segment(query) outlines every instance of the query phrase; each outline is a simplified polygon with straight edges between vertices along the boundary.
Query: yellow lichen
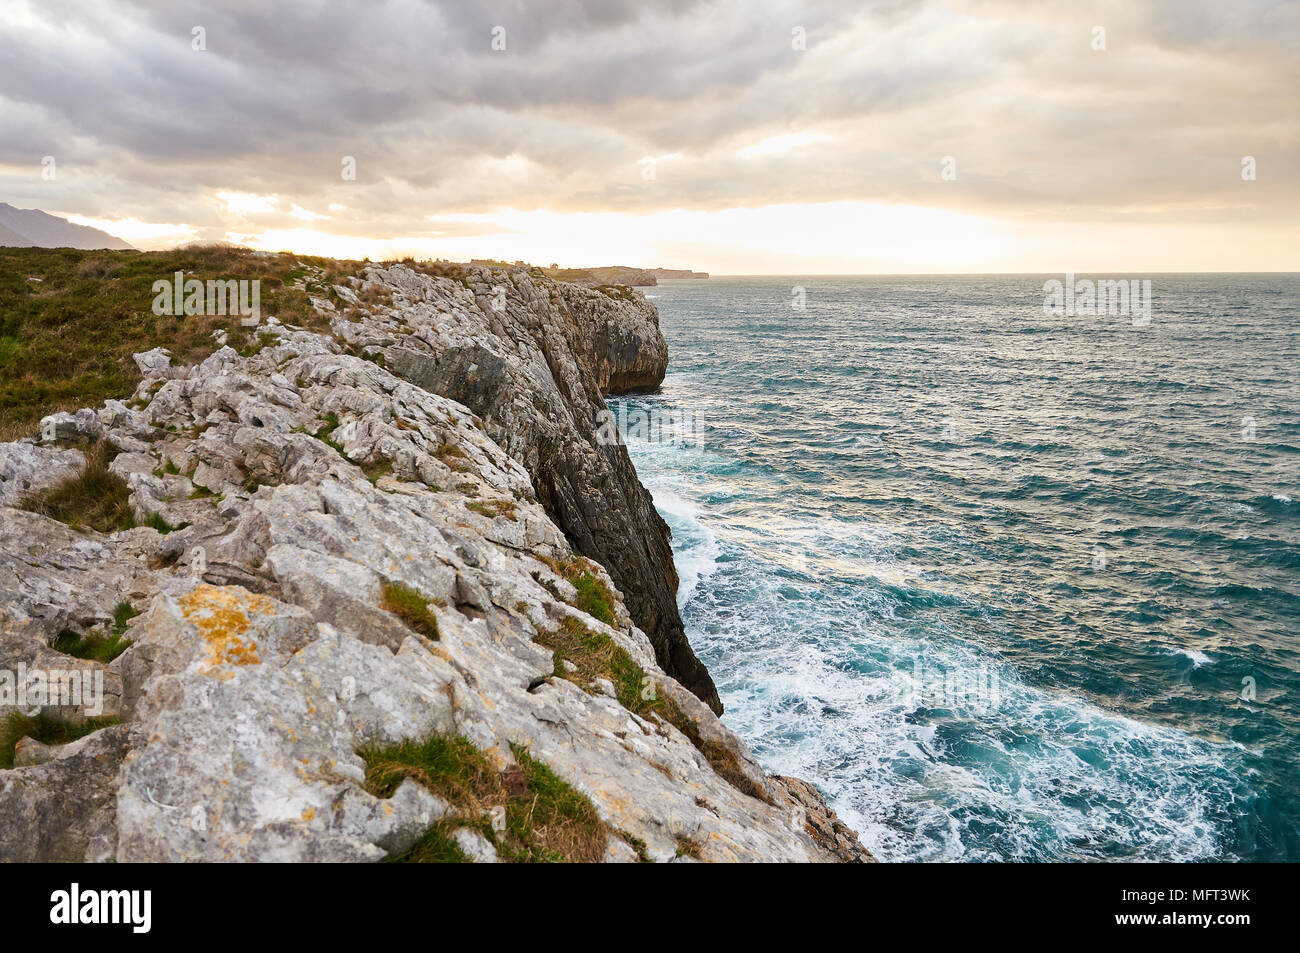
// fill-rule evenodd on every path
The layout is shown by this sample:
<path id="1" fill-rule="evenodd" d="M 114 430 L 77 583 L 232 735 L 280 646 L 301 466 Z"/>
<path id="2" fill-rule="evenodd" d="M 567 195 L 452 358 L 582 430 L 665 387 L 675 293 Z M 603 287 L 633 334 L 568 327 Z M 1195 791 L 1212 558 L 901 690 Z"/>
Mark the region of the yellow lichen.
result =
<path id="1" fill-rule="evenodd" d="M 268 615 L 274 612 L 273 603 L 267 597 L 232 587 L 217 587 L 202 583 L 179 600 L 184 617 L 196 627 L 201 638 L 208 644 L 208 654 L 204 664 L 205 672 L 223 665 L 239 666 L 260 664 L 256 641 L 243 638 L 252 627 L 250 613 Z"/>

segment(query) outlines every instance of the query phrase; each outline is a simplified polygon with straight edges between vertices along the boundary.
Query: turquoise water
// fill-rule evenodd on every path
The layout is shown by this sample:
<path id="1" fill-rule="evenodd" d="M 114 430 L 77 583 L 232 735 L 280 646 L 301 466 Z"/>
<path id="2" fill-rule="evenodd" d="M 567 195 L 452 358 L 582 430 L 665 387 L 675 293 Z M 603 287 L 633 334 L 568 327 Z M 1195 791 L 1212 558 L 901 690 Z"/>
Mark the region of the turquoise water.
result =
<path id="1" fill-rule="evenodd" d="M 880 858 L 893 860 L 1300 859 L 1300 395 L 1300 276 L 1153 275 L 1150 325 L 1119 316 L 1046 316 L 1041 285 L 1057 275 L 931 278 L 731 278 L 667 282 L 651 289 L 672 356 L 662 394 L 611 401 L 616 411 L 696 418 L 701 426 L 685 434 L 628 434 L 632 458 L 674 533 L 682 612 L 692 642 L 715 676 L 732 726 L 770 770 L 813 779 Z M 794 284 L 806 288 L 806 310 L 792 308 Z"/>

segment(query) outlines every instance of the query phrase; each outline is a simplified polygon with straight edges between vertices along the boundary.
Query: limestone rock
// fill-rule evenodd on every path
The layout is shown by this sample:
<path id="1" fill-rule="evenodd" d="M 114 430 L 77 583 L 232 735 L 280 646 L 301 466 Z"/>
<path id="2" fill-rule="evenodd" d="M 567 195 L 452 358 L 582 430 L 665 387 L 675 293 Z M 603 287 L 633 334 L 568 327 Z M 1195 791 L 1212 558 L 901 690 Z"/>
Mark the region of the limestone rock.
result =
<path id="1" fill-rule="evenodd" d="M 84 467 L 84 456 L 79 450 L 40 446 L 34 442 L 0 443 L 0 506 L 15 506 L 25 497 L 74 476 Z"/>
<path id="2" fill-rule="evenodd" d="M 669 359 L 653 306 L 641 294 L 541 281 L 525 270 L 472 269 L 462 283 L 399 266 L 367 268 L 361 288 L 391 292 L 393 306 L 357 323 L 339 316 L 333 328 L 355 347 L 383 353 L 388 368 L 428 391 L 443 394 L 467 406 L 482 418 L 488 434 L 528 470 L 545 510 L 581 553 L 603 564 L 626 597 L 634 622 L 648 634 L 661 666 L 721 713 L 721 703 L 709 674 L 688 644 L 676 603 L 678 579 L 672 559 L 670 533 L 638 478 L 624 446 L 596 439 L 604 394 L 658 388 Z"/>
<path id="3" fill-rule="evenodd" d="M 13 762 L 14 767 L 21 767 L 41 764 L 52 760 L 57 754 L 56 749 L 28 736 L 24 736 L 15 743 Z"/>
<path id="4" fill-rule="evenodd" d="M 387 799 L 368 794 L 360 750 L 438 732 L 465 737 L 505 771 L 521 747 L 590 800 L 610 832 L 607 861 L 673 861 L 688 840 L 704 861 L 829 861 L 870 857 L 809 784 L 769 777 L 711 709 L 711 684 L 680 635 L 667 535 L 623 451 L 590 440 L 602 389 L 652 381 L 663 369 L 649 304 L 532 279 L 526 272 L 477 274 L 469 286 L 397 268 L 368 274 L 392 290 L 393 308 L 361 316 L 336 307 L 335 336 L 277 326 L 278 341 L 245 358 L 229 347 L 140 389 L 142 411 L 111 400 L 100 410 L 53 416 L 59 434 L 101 437 L 121 450 L 110 465 L 127 483 L 136 516 L 158 515 L 176 530 L 79 531 L 11 506 L 17 490 L 0 497 L 0 669 L 68 670 L 101 680 L 100 699 L 48 707 L 48 716 L 76 721 L 104 713 L 122 720 L 65 746 L 22 743 L 22 766 L 0 772 L 0 860 L 371 861 L 406 850 L 453 808 L 409 778 Z M 682 715 L 674 720 L 629 712 L 608 679 L 589 690 L 556 673 L 553 653 L 541 643 L 568 618 L 614 641 Z M 29 442 L 0 445 L 0 475 L 25 492 L 79 468 L 81 454 Z M 139 612 L 125 632 L 132 645 L 109 664 L 64 656 L 53 647 L 59 631 L 107 630 L 123 600 Z M 612 590 L 610 624 L 575 608 L 573 586 L 553 568 L 575 548 L 593 557 L 586 569 Z M 385 608 L 385 591 L 399 584 L 427 601 L 437 639 Z M 472 860 L 496 860 L 491 843 L 463 826 L 454 836 Z M 508 282 L 503 313 L 487 306 L 491 282 Z M 368 346 L 388 355 L 383 364 L 358 356 Z M 141 367 L 162 370 L 156 354 Z"/>
<path id="5" fill-rule="evenodd" d="M 63 747 L 54 758 L 44 763 L 0 772 L 0 859 L 12 862 L 62 862 L 107 861 L 114 859 L 115 839 L 116 782 L 119 769 L 129 749 L 130 730 L 125 726 L 111 726 Z"/>

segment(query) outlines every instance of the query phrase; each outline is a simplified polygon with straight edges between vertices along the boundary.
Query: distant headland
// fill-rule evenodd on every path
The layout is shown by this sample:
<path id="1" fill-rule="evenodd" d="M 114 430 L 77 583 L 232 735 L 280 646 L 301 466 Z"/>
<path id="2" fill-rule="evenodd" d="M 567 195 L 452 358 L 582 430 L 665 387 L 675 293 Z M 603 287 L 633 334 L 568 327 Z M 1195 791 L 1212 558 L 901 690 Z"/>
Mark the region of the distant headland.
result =
<path id="1" fill-rule="evenodd" d="M 653 286 L 661 279 L 707 279 L 710 274 L 686 269 L 649 268 L 637 268 L 626 266 L 605 266 L 571 269 L 562 269 L 554 264 L 541 270 L 549 276 L 564 281 L 595 286 L 605 285 Z"/>

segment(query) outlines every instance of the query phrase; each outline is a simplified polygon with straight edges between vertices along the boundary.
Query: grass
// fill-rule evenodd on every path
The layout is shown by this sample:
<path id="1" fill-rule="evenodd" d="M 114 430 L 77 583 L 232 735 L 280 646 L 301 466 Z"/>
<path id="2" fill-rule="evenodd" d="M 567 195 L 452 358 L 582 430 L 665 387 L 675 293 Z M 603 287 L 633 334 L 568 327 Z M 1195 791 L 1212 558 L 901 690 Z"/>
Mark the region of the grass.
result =
<path id="1" fill-rule="evenodd" d="M 565 678 L 594 693 L 597 678 L 606 678 L 613 683 L 617 700 L 624 708 L 642 717 L 655 716 L 677 728 L 702 754 L 717 774 L 745 794 L 770 803 L 766 793 L 744 773 L 735 754 L 723 745 L 705 739 L 696 724 L 672 698 L 659 694 L 653 681 L 628 653 L 609 636 L 593 631 L 573 617 L 567 617 L 555 632 L 539 632 L 535 641 L 553 650 L 554 663 L 553 676 Z M 565 660 L 575 667 L 571 673 L 564 664 Z"/>
<path id="2" fill-rule="evenodd" d="M 85 450 L 85 464 L 81 473 L 55 486 L 25 497 L 19 504 L 20 508 L 49 517 L 76 529 L 84 527 L 107 533 L 132 528 L 136 525 L 128 501 L 130 490 L 125 481 L 109 471 L 108 467 L 117 451 L 108 444 L 101 441 Z"/>
<path id="3" fill-rule="evenodd" d="M 190 525 L 188 522 L 182 523 L 174 526 L 170 524 L 158 513 L 152 513 L 137 525 L 150 527 L 164 535 L 184 528 Z"/>
<path id="4" fill-rule="evenodd" d="M 125 635 L 130 620 L 139 614 L 128 602 L 122 602 L 115 608 L 113 625 L 107 632 L 95 630 L 87 633 L 78 633 L 72 630 L 62 630 L 51 643 L 51 647 L 58 651 L 78 658 L 92 660 L 106 664 L 112 661 L 133 644 Z"/>
<path id="5" fill-rule="evenodd" d="M 500 859 L 510 862 L 595 862 L 603 859 L 608 833 L 593 804 L 520 746 L 511 746 L 518 765 L 498 772 L 488 757 L 465 738 L 435 733 L 422 741 L 405 741 L 391 747 L 363 749 L 359 752 L 366 764 L 366 788 L 378 797 L 390 797 L 404 779 L 411 778 L 453 806 L 458 816 L 444 818 L 407 851 L 388 860 L 399 862 L 453 862 L 467 859 L 452 838 L 457 827 L 469 827 L 484 835 L 496 848 Z"/>
<path id="6" fill-rule="evenodd" d="M 635 851 L 639 863 L 648 863 L 652 862 L 648 854 L 648 846 L 645 841 L 625 831 L 619 830 L 616 834 Z"/>
<path id="7" fill-rule="evenodd" d="M 288 254 L 262 256 L 248 249 L 210 246 L 151 252 L 0 247 L 0 431 L 0 441 L 36 434 L 39 419 L 52 411 L 99 405 L 107 398 L 129 399 L 141 377 L 131 354 L 157 347 L 168 348 L 176 363 L 193 363 L 218 349 L 211 332 L 224 328 L 236 349 L 251 350 L 265 345 L 261 332 L 242 328 L 240 316 L 154 315 L 152 282 L 173 279 L 176 271 L 186 271 L 186 278 L 261 281 L 261 312 L 287 323 L 325 331 L 329 321 L 310 306 L 309 291 L 292 287 L 309 265 L 317 277 L 310 286 L 319 296 L 330 297 L 331 285 L 361 271 L 362 264 Z"/>
<path id="8" fill-rule="evenodd" d="M 189 523 L 172 526 L 158 513 L 151 514 L 142 521 L 136 521 L 129 505 L 130 488 L 127 483 L 108 469 L 117 452 L 110 444 L 102 441 L 90 446 L 85 452 L 85 464 L 79 474 L 54 486 L 30 495 L 19 501 L 19 508 L 57 520 L 74 529 L 87 528 L 107 533 L 143 526 L 152 528 L 164 535 L 185 528 Z"/>
<path id="9" fill-rule="evenodd" d="M 58 721 L 44 714 L 31 716 L 18 712 L 12 712 L 0 722 L 0 769 L 8 769 L 13 767 L 16 745 L 25 735 L 47 745 L 60 745 L 76 740 L 102 728 L 119 723 L 117 717 L 107 716 L 88 719 L 78 724 L 71 724 Z"/>
<path id="10" fill-rule="evenodd" d="M 368 481 L 375 487 L 381 478 L 391 474 L 393 469 L 391 461 L 382 458 L 371 462 L 362 464 L 361 468 Z"/>
<path id="11" fill-rule="evenodd" d="M 602 578 L 589 571 L 571 581 L 577 591 L 574 603 L 576 607 L 602 622 L 612 626 L 615 622 L 613 593 Z"/>
<path id="12" fill-rule="evenodd" d="M 341 425 L 336 413 L 331 411 L 326 413 L 323 418 L 325 424 L 315 432 L 312 436 L 334 449 L 346 458 L 346 454 L 342 445 L 332 439 L 332 434 Z"/>
<path id="13" fill-rule="evenodd" d="M 677 857 L 686 856 L 697 860 L 702 858 L 702 847 L 697 841 L 685 836 L 679 836 L 676 838 L 677 844 Z"/>
<path id="14" fill-rule="evenodd" d="M 462 460 L 466 459 L 465 453 L 457 446 L 444 440 L 433 453 L 432 455 L 441 462 L 450 467 L 454 467 L 451 461 L 455 459 Z"/>
<path id="15" fill-rule="evenodd" d="M 514 519 L 517 513 L 517 505 L 511 500 L 491 500 L 489 501 L 471 501 L 465 504 L 470 510 L 491 519 L 500 516 L 510 519 Z"/>
<path id="16" fill-rule="evenodd" d="M 381 604 L 383 608 L 402 619 L 410 628 L 432 640 L 438 640 L 440 636 L 436 614 L 429 608 L 428 602 L 420 593 L 401 583 L 385 581 L 381 585 L 382 595 Z"/>
<path id="17" fill-rule="evenodd" d="M 236 352 L 242 357 L 251 357 L 267 347 L 273 347 L 279 342 L 280 336 L 273 332 L 259 332 L 255 334 L 249 332 L 245 337 L 244 341 L 235 346 Z"/>
<path id="18" fill-rule="evenodd" d="M 572 554 L 563 559 L 539 557 L 551 570 L 571 583 L 577 591 L 574 599 L 565 601 L 611 627 L 616 624 L 614 594 L 602 578 L 591 570 L 588 562 L 582 557 Z M 551 589 L 553 593 L 559 590 Z"/>
<path id="19" fill-rule="evenodd" d="M 644 671 L 627 652 L 609 636 L 592 630 L 573 617 L 566 617 L 555 632 L 538 632 L 537 641 L 552 650 L 554 659 L 554 675 L 568 679 L 591 691 L 598 678 L 608 678 L 614 685 L 618 702 L 629 710 L 644 717 L 654 713 L 667 716 L 669 700 L 659 697 L 657 691 L 647 691 L 652 685 Z M 564 660 L 577 667 L 571 673 L 564 667 Z"/>

